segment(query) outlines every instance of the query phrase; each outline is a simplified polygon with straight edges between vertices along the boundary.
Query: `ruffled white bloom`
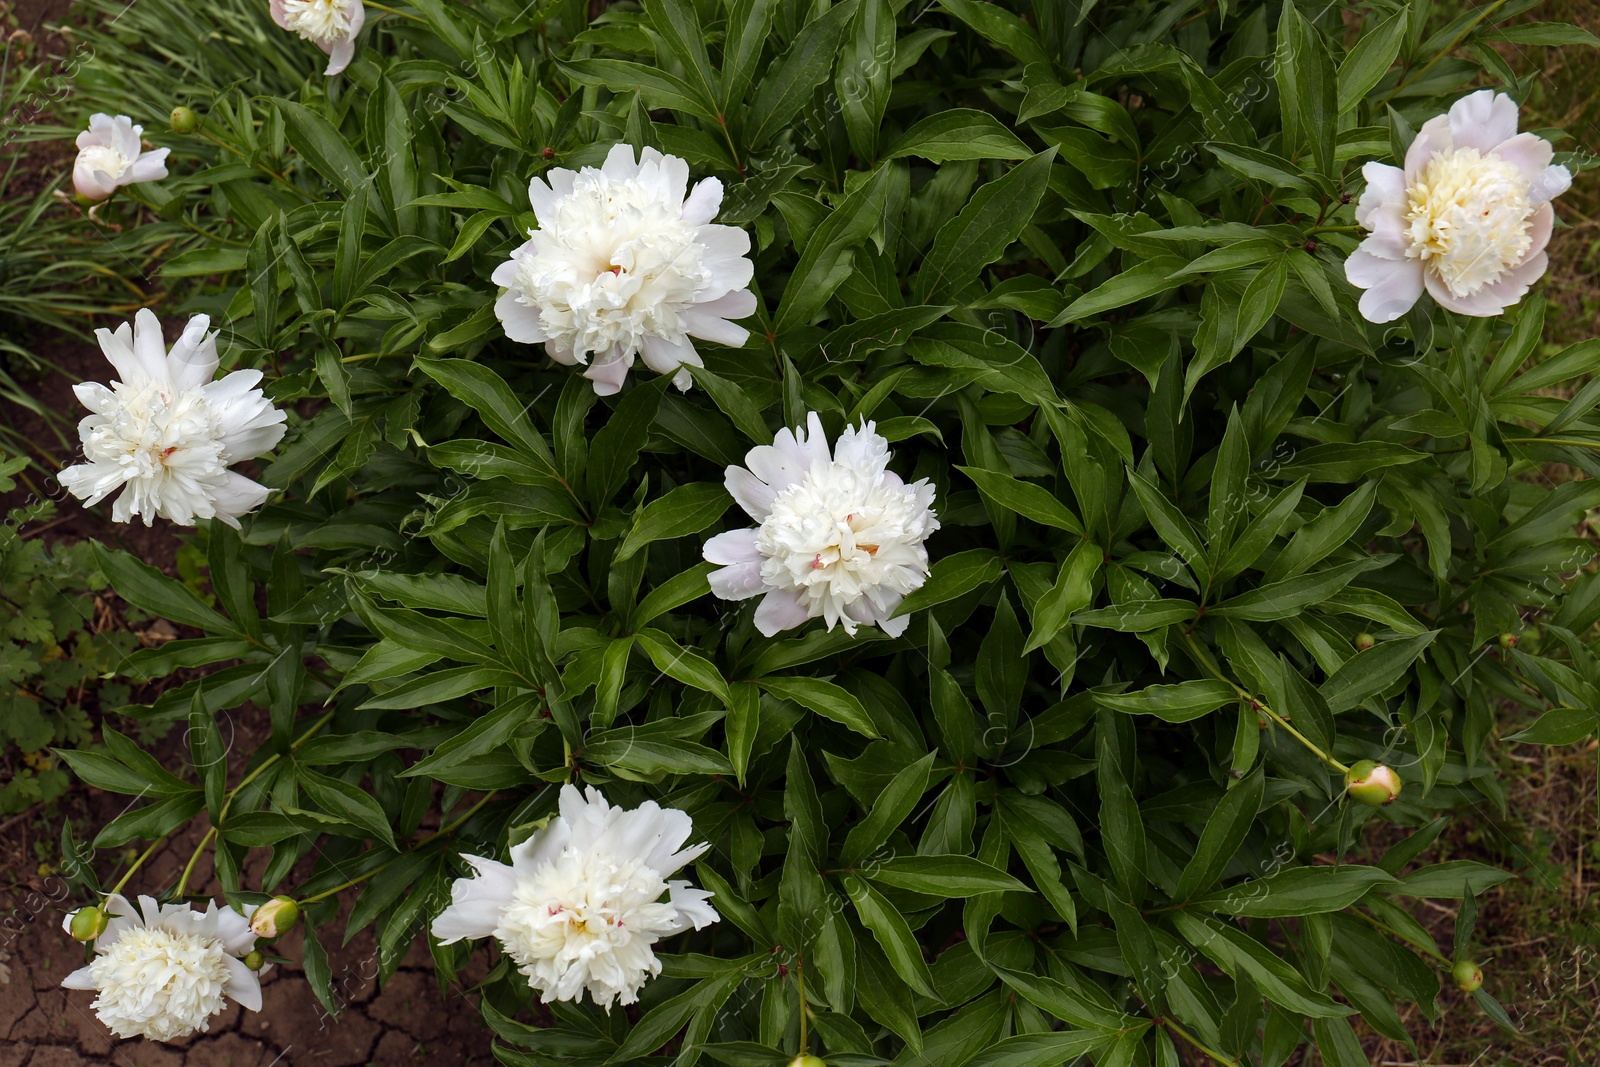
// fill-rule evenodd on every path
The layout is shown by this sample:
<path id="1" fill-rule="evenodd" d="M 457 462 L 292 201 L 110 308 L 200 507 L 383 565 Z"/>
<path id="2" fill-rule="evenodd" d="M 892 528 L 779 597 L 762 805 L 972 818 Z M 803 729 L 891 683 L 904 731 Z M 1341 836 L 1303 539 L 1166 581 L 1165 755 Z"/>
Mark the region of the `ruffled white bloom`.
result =
<path id="1" fill-rule="evenodd" d="M 495 936 L 544 1001 L 578 1000 L 586 989 L 599 1006 L 636 1003 L 641 985 L 662 970 L 652 947 L 660 939 L 720 920 L 708 901 L 712 894 L 681 880 L 665 880 L 710 847 L 704 844 L 681 848 L 694 829 L 687 813 L 648 802 L 633 811 L 610 806 L 592 786 L 583 794 L 569 784 L 560 792 L 559 815 L 511 851 L 511 865 L 476 856 L 464 856 L 477 875 L 453 882 L 451 903 L 434 921 L 430 931 L 444 943 Z"/>
<path id="2" fill-rule="evenodd" d="M 88 130 L 78 135 L 76 142 L 79 152 L 74 165 L 73 180 L 76 191 L 86 199 L 107 200 L 119 187 L 164 179 L 168 174 L 165 161 L 171 149 L 163 148 L 147 152 L 142 149 L 143 126 L 134 125 L 129 117 L 93 114 Z"/>
<path id="3" fill-rule="evenodd" d="M 830 629 L 839 622 L 853 635 L 859 625 L 876 625 L 894 637 L 903 633 L 910 620 L 892 617 L 905 596 L 925 583 L 930 568 L 924 540 L 940 527 L 932 508 L 935 488 L 925 479 L 909 485 L 888 468 L 888 442 L 875 432 L 874 422 L 844 429 L 831 455 L 818 415 L 808 414 L 808 432 L 780 429 L 772 446 L 758 446 L 746 454 L 747 468 L 728 466 L 724 481 L 731 495 L 760 526 L 716 535 L 703 546 L 704 559 L 723 566 L 709 575 L 711 592 L 724 599 L 740 600 L 765 593 L 754 618 L 757 628 L 768 637 L 821 617 Z"/>
<path id="4" fill-rule="evenodd" d="M 1550 201 L 1570 187 L 1572 177 L 1565 166 L 1551 165 L 1553 148 L 1534 133 L 1517 133 L 1518 107 L 1509 97 L 1483 89 L 1459 100 L 1446 114 L 1427 121 L 1407 151 L 1404 169 L 1369 161 L 1362 170 L 1367 183 L 1356 210 L 1356 222 L 1372 232 L 1346 261 L 1346 276 L 1352 284 L 1365 290 L 1358 307 L 1369 322 L 1389 322 L 1408 311 L 1426 289 L 1442 307 L 1468 316 L 1489 317 L 1518 301 L 1545 271 L 1554 215 Z"/>
<path id="5" fill-rule="evenodd" d="M 366 14 L 362 0 L 270 0 L 271 15 L 278 26 L 314 43 L 331 58 L 326 72 L 327 76 L 337 75 L 346 69 L 353 58 L 356 38 L 364 26 Z"/>
<path id="6" fill-rule="evenodd" d="M 601 168 L 555 169 L 530 183 L 529 196 L 539 226 L 491 278 L 506 289 L 495 308 L 508 338 L 523 343 L 543 342 L 551 358 L 565 365 L 586 364 L 597 395 L 618 393 L 637 355 L 656 373 L 673 374 L 676 387 L 686 391 L 692 380 L 684 365 L 703 366 L 691 337 L 738 347 L 745 343 L 749 331 L 729 321 L 753 314 L 757 299 L 746 287 L 753 276 L 749 235 L 738 228 L 710 223 L 722 203 L 722 185 L 715 177 L 702 180 L 688 194 L 689 167 L 684 160 L 644 147 L 637 163 L 629 145 L 616 145 Z"/>
<path id="7" fill-rule="evenodd" d="M 92 1006 L 103 1023 L 119 1038 L 141 1037 L 164 1041 L 208 1030 L 210 1018 L 223 1009 L 225 996 L 257 1012 L 262 1003 L 259 979 L 239 958 L 254 948 L 255 936 L 248 927 L 253 906 L 245 906 L 243 914 L 211 902 L 202 913 L 185 904 L 159 905 L 152 897 L 140 896 L 137 910 L 124 897 L 113 894 L 101 905 L 113 918 L 93 943 L 94 959 L 62 980 L 65 988 L 98 991 Z M 72 915 L 68 915 L 63 925 L 70 934 Z"/>
<path id="8" fill-rule="evenodd" d="M 121 487 L 113 508 L 113 520 L 124 523 L 139 515 L 150 526 L 158 515 L 183 525 L 193 525 L 197 518 L 217 518 L 237 528 L 238 518 L 263 503 L 267 488 L 226 468 L 235 463 L 254 458 L 273 448 L 284 435 L 286 418 L 260 391 L 261 371 L 237 370 L 213 382 L 219 359 L 208 316 L 196 315 L 168 354 L 160 322 L 148 308 L 139 310 L 134 324 L 97 332 L 98 342 L 119 376 L 109 387 L 90 381 L 73 387 L 77 398 L 92 412 L 79 425 L 86 461 L 60 473 L 61 484 L 90 507 Z"/>

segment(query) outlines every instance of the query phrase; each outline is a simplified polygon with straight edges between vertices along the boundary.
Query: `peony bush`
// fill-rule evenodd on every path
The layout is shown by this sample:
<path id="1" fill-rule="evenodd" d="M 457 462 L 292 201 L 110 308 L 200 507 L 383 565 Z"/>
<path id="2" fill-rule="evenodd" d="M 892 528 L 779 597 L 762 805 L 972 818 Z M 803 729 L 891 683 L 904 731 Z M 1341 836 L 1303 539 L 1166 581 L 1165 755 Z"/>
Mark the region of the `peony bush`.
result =
<path id="1" fill-rule="evenodd" d="M 1402 1010 L 1435 1018 L 1445 980 L 1510 1026 L 1473 951 L 1476 896 L 1509 874 L 1478 862 L 1429 858 L 1455 809 L 1502 802 L 1489 745 L 1574 743 L 1596 732 L 1600 593 L 1579 523 L 1599 503 L 1596 341 L 1547 352 L 1537 283 L 1559 230 L 1552 200 L 1594 162 L 1557 130 L 1517 131 L 1529 87 L 1493 46 L 1600 42 L 1503 1 L 1443 21 L 1426 2 L 1096 5 L 1093 0 L 396 1 L 107 1 L 71 104 L 89 128 L 75 172 L 98 217 L 165 248 L 167 342 L 153 313 L 102 337 L 109 385 L 82 385 L 84 458 L 61 481 L 94 507 L 120 487 L 112 517 L 189 523 L 209 562 L 210 600 L 126 553 L 99 548 L 98 563 L 125 601 L 186 628 L 186 637 L 129 657 L 131 681 L 177 676 L 133 720 L 184 726 L 190 765 L 169 767 L 120 732 L 63 756 L 84 781 L 140 800 L 71 851 L 156 846 L 192 823 L 206 828 L 178 885 L 150 885 L 139 860 L 66 926 L 93 954 L 74 978 L 113 1032 L 165 1039 L 202 1029 L 228 996 L 252 1008 L 278 936 L 304 923 L 304 973 L 332 1012 L 325 942 L 373 927 L 383 979 L 422 941 L 445 982 L 471 983 L 502 1063 L 1040 1067 L 1068 1064 L 1288 1063 L 1309 1045 L 1333 1067 L 1364 1064 L 1363 1035 L 1408 1041 Z M 1438 945 L 1410 910 L 1427 897 L 1459 909 L 1453 944 Z M 258 750 L 228 753 L 222 722 L 260 722 Z M 205 854 L 217 873 L 213 897 L 190 877 Z"/>

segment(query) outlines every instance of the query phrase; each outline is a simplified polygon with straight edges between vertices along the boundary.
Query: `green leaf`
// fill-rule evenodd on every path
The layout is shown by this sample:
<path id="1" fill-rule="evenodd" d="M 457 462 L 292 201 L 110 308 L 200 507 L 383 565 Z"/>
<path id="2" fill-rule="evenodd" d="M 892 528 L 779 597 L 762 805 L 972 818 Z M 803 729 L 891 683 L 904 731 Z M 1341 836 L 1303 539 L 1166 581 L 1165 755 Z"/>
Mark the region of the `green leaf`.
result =
<path id="1" fill-rule="evenodd" d="M 1195 848 L 1180 876 L 1173 896 L 1176 900 L 1185 901 L 1214 884 L 1219 879 L 1244 842 L 1260 810 L 1264 794 L 1265 778 L 1263 765 L 1234 784 L 1227 790 L 1209 816 Z"/>
<path id="2" fill-rule="evenodd" d="M 1337 77 L 1337 111 L 1342 116 L 1353 110 L 1382 79 L 1384 75 L 1393 65 L 1404 41 L 1408 23 L 1408 12 L 1402 9 L 1379 23 L 1363 30 L 1339 67 Z"/>
<path id="3" fill-rule="evenodd" d="M 1341 911 L 1357 902 L 1375 886 L 1395 882 L 1392 876 L 1377 867 L 1344 865 L 1291 867 L 1263 878 L 1253 879 L 1194 900 L 1193 907 L 1232 915 L 1256 918 L 1278 918 Z"/>
<path id="4" fill-rule="evenodd" d="M 790 47 L 757 84 L 743 120 L 747 148 L 760 149 L 791 122 L 831 73 L 843 37 L 856 16 L 860 0 L 844 0 L 807 24 L 795 38 Z"/>
<path id="5" fill-rule="evenodd" d="M 1094 699 L 1101 705 L 1129 714 L 1150 714 L 1169 722 L 1182 723 L 1201 717 L 1241 698 L 1231 685 L 1215 679 L 1201 679 L 1172 684 L 1157 684 L 1134 692 L 1118 694 L 1094 691 Z"/>
<path id="6" fill-rule="evenodd" d="M 757 680 L 760 687 L 780 698 L 791 700 L 868 738 L 880 737 L 873 719 L 859 699 L 842 687 L 821 679 L 797 676 L 766 676 Z"/>
<path id="7" fill-rule="evenodd" d="M 1079 1061 L 1080 1057 L 1097 1053 L 1109 1045 L 1114 1038 L 1101 1031 L 1089 1030 L 1067 1030 L 1019 1035 L 1004 1039 L 966 1061 L 964 1067 L 1059 1067 Z M 1144 1022 L 1135 1027 L 1141 1032 L 1148 1029 L 1151 1024 Z"/>
<path id="8" fill-rule="evenodd" d="M 478 414 L 495 433 L 527 455 L 542 472 L 559 481 L 560 475 L 549 446 L 528 417 L 529 404 L 519 399 L 504 379 L 487 367 L 465 359 L 434 359 L 415 357 L 416 366 Z"/>
<path id="9" fill-rule="evenodd" d="M 935 561 L 925 584 L 906 598 L 896 612 L 896 616 L 904 616 L 962 596 L 999 578 L 1003 568 L 1000 558 L 992 549 L 970 549 Z"/>
<path id="10" fill-rule="evenodd" d="M 912 284 L 918 303 L 929 303 L 959 291 L 980 274 L 982 268 L 999 259 L 1030 223 L 1046 187 L 1055 152 L 1053 148 L 1024 160 L 1002 177 L 983 186 L 955 218 L 940 228 Z"/>
<path id="11" fill-rule="evenodd" d="M 1433 642 L 1439 631 L 1433 630 L 1416 636 L 1390 641 L 1383 641 L 1371 648 L 1353 655 L 1321 685 L 1320 691 L 1332 713 L 1336 714 L 1353 708 L 1391 686 Z"/>
<path id="12" fill-rule="evenodd" d="M 851 829 L 846 838 L 840 857 L 847 866 L 857 866 L 887 841 L 892 833 L 911 815 L 928 789 L 930 772 L 936 754 L 931 752 L 902 768 L 876 797 L 867 816 Z"/>
<path id="13" fill-rule="evenodd" d="M 712 661 L 699 653 L 681 646 L 663 631 L 652 629 L 642 629 L 635 634 L 639 645 L 650 657 L 655 666 L 664 674 L 690 686 L 714 694 L 725 706 L 730 698 L 727 683 Z"/>
<path id="14" fill-rule="evenodd" d="M 909 891 L 937 897 L 962 898 L 995 892 L 1031 892 L 1028 886 L 998 868 L 974 858 L 956 855 L 895 856 L 880 862 L 868 862 L 862 873 L 873 881 Z"/>
<path id="15" fill-rule="evenodd" d="M 170 578 L 126 552 L 109 548 L 95 541 L 93 549 L 97 564 L 119 596 L 144 612 L 184 625 L 211 632 L 247 636 L 230 621 L 205 604 L 199 596 L 182 583 Z"/>
<path id="16" fill-rule="evenodd" d="M 1180 935 L 1229 975 L 1242 974 L 1248 977 L 1267 999 L 1291 1011 L 1316 1018 L 1337 1018 L 1352 1014 L 1354 1010 L 1337 1003 L 1324 994 L 1311 989 L 1301 974 L 1265 946 L 1238 929 L 1182 911 L 1169 913 Z"/>
<path id="17" fill-rule="evenodd" d="M 297 770 L 297 779 L 309 798 L 329 814 L 334 815 L 367 832 L 390 849 L 398 852 L 398 847 L 388 816 L 374 797 L 355 785 L 303 767 Z"/>
<path id="18" fill-rule="evenodd" d="M 881 223 L 893 187 L 906 181 L 905 175 L 891 163 L 877 169 L 836 207 L 809 238 L 784 290 L 773 325 L 773 332 L 782 336 L 810 323 L 838 287 L 845 281 L 853 262 L 854 252 Z M 826 18 L 853 6 L 858 0 L 851 0 L 846 4 L 835 7 Z M 769 433 L 766 440 L 751 436 L 760 443 L 771 444 Z"/>
<path id="19" fill-rule="evenodd" d="M 1385 892 L 1398 896 L 1462 899 L 1465 892 L 1480 894 L 1497 885 L 1514 877 L 1513 873 L 1471 860 L 1455 860 L 1423 867 L 1401 876 L 1398 884 L 1386 888 Z"/>
<path id="20" fill-rule="evenodd" d="M 846 874 L 843 883 L 857 914 L 884 952 L 896 974 L 917 993 L 938 1000 L 939 996 L 917 940 L 905 918 L 891 902 L 862 878 L 854 874 Z"/>
<path id="21" fill-rule="evenodd" d="M 1003 124 L 989 113 L 969 109 L 955 108 L 932 115 L 917 122 L 896 140 L 884 154 L 885 159 L 915 156 L 937 163 L 955 160 L 990 159 L 1022 160 L 1033 155 L 1031 149 Z"/>
<path id="22" fill-rule="evenodd" d="M 369 181 L 365 169 L 347 141 L 331 123 L 321 115 L 294 101 L 279 98 L 273 101 L 284 119 L 285 132 L 289 142 L 304 160 L 346 198 L 353 197 Z"/>
<path id="23" fill-rule="evenodd" d="M 651 500 L 641 509 L 615 555 L 615 561 L 619 563 L 627 560 L 648 543 L 674 539 L 698 533 L 718 520 L 734 502 L 725 487 L 715 483 L 692 483 L 677 487 Z"/>
<path id="24" fill-rule="evenodd" d="M 1047 326 L 1056 328 L 1157 295 L 1185 284 L 1189 279 L 1174 276 L 1186 263 L 1175 257 L 1162 256 L 1137 263 L 1113 275 L 1094 289 L 1077 298 Z"/>
<path id="25" fill-rule="evenodd" d="M 1084 532 L 1081 522 L 1057 497 L 1043 487 L 1022 481 L 1007 474 L 975 467 L 959 466 L 955 468 L 971 479 L 985 497 L 999 506 L 1042 524 L 1071 532 L 1082 536 Z"/>

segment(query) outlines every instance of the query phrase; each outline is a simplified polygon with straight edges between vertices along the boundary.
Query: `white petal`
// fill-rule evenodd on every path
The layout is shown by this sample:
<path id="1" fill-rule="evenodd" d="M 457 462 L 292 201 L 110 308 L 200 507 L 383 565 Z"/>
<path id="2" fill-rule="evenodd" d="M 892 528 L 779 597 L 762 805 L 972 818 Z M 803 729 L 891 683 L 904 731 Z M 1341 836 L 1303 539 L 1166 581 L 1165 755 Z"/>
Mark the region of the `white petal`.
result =
<path id="1" fill-rule="evenodd" d="M 212 381 L 219 363 L 214 334 L 208 334 L 210 318 L 202 314 L 191 318 L 179 340 L 175 343 L 167 357 L 167 371 L 174 388 L 184 390 L 203 387 Z M 256 381 L 261 378 L 257 371 Z"/>
<path id="2" fill-rule="evenodd" d="M 463 859 L 475 869 L 477 877 L 456 879 L 452 884 L 452 902 L 434 920 L 430 928 L 431 934 L 446 945 L 463 938 L 474 939 L 492 936 L 499 923 L 501 913 L 510 901 L 516 886 L 516 879 L 511 867 L 491 859 L 463 855 Z"/>
<path id="3" fill-rule="evenodd" d="M 166 345 L 162 325 L 156 315 L 149 308 L 142 308 L 136 313 L 133 334 L 133 354 L 139 368 L 146 378 L 159 383 L 170 384 Z"/>
<path id="4" fill-rule="evenodd" d="M 123 184 L 132 184 L 162 180 L 169 176 L 165 162 L 170 152 L 170 148 L 162 148 L 140 154 L 124 177 Z"/>
<path id="5" fill-rule="evenodd" d="M 806 607 L 800 603 L 797 592 L 787 589 L 774 589 L 766 595 L 757 609 L 754 622 L 757 628 L 764 636 L 773 637 L 783 631 L 804 625 L 811 617 Z"/>
<path id="6" fill-rule="evenodd" d="M 262 1005 L 262 996 L 258 974 L 247 967 L 242 960 L 230 955 L 223 958 L 228 974 L 228 982 L 224 991 L 226 995 L 248 1010 L 260 1012 Z"/>
<path id="7" fill-rule="evenodd" d="M 674 933 L 681 932 L 692 926 L 697 930 L 720 921 L 720 916 L 708 902 L 714 896 L 712 892 L 694 887 L 687 881 L 669 881 L 669 900 L 679 913 L 679 924 Z"/>
<path id="8" fill-rule="evenodd" d="M 618 144 L 613 146 L 601 168 L 602 173 L 613 180 L 624 180 L 635 177 L 639 171 L 639 165 L 635 160 L 634 148 L 626 144 Z"/>
<path id="9" fill-rule="evenodd" d="M 702 225 L 711 223 L 720 207 L 724 192 L 722 184 L 716 177 L 710 177 L 698 182 L 682 206 L 684 220 L 692 224 Z"/>
<path id="10" fill-rule="evenodd" d="M 526 303 L 515 290 L 509 290 L 496 301 L 495 312 L 507 337 L 511 340 L 522 343 L 536 343 L 546 341 L 548 336 L 542 325 L 540 310 Z"/>
<path id="11" fill-rule="evenodd" d="M 1469 296 L 1456 296 L 1433 271 L 1428 271 L 1425 275 L 1426 288 L 1440 306 L 1456 313 L 1473 317 L 1493 317 L 1499 315 L 1506 305 L 1516 299 L 1505 300 L 1500 297 L 1504 290 L 1493 286 L 1485 286 Z"/>
<path id="12" fill-rule="evenodd" d="M 719 534 L 709 539 L 703 546 L 703 556 L 707 561 L 721 565 L 728 565 L 748 563 L 760 563 L 762 558 L 758 549 L 758 531 L 754 529 L 740 529 Z"/>
<path id="13" fill-rule="evenodd" d="M 1572 185 L 1572 175 L 1565 165 L 1555 165 L 1547 168 L 1530 184 L 1529 197 L 1532 202 L 1547 202 L 1567 191 Z"/>
<path id="14" fill-rule="evenodd" d="M 216 487 L 212 503 L 215 510 L 215 517 L 237 529 L 239 525 L 236 519 L 253 511 L 264 503 L 271 493 L 267 488 L 236 472 L 228 471 L 221 485 Z"/>
<path id="15" fill-rule="evenodd" d="M 1346 261 L 1346 275 L 1352 284 L 1367 289 L 1360 299 L 1359 308 L 1364 318 L 1375 323 L 1389 322 L 1407 312 L 1420 297 L 1423 286 L 1423 268 L 1419 262 L 1412 260 L 1392 260 L 1380 258 L 1359 248 Z"/>
<path id="16" fill-rule="evenodd" d="M 1454 147 L 1451 122 L 1448 115 L 1441 115 L 1428 120 L 1420 130 L 1407 151 L 1404 170 L 1406 185 L 1413 183 L 1436 153 L 1448 151 Z"/>
<path id="17" fill-rule="evenodd" d="M 90 973 L 90 969 L 87 965 L 73 971 L 61 981 L 62 988 L 82 990 L 97 990 L 98 986 Z"/>
<path id="18" fill-rule="evenodd" d="M 1369 161 L 1363 168 L 1362 174 L 1367 184 L 1362 193 L 1355 212 L 1356 222 L 1365 227 L 1372 228 L 1368 220 L 1372 212 L 1387 205 L 1403 206 L 1406 196 L 1405 172 L 1400 168 Z"/>
<path id="19" fill-rule="evenodd" d="M 744 468 L 731 466 L 725 469 L 725 485 L 729 492 L 750 517 L 759 522 L 765 520 L 777 495 L 777 490 Z"/>
<path id="20" fill-rule="evenodd" d="M 594 382 L 594 392 L 600 396 L 607 396 L 619 393 L 626 378 L 631 363 L 614 349 L 601 359 L 591 363 L 583 376 Z"/>
<path id="21" fill-rule="evenodd" d="M 723 600 L 740 601 L 764 592 L 766 588 L 759 561 L 724 566 L 708 574 L 708 586 L 713 595 Z"/>
<path id="22" fill-rule="evenodd" d="M 1522 133 L 1498 145 L 1494 150 L 1494 155 L 1514 164 L 1530 182 L 1536 180 L 1550 165 L 1554 150 L 1548 141 L 1532 133 Z"/>

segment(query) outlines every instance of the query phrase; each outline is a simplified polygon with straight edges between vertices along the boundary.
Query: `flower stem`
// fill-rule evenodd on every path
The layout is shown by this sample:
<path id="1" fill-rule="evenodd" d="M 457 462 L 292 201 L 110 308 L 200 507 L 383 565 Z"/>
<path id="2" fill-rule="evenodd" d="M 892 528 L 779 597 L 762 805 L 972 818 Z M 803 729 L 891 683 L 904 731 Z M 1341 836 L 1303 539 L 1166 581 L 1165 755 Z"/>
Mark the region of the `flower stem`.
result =
<path id="1" fill-rule="evenodd" d="M 136 858 L 114 887 L 110 891 L 110 895 L 119 894 L 133 875 L 143 864 L 166 840 L 166 835 L 151 842 L 149 846 Z"/>
<path id="2" fill-rule="evenodd" d="M 412 13 L 398 10 L 380 3 L 373 2 L 373 0 L 366 0 L 365 6 L 393 15 L 404 18 L 426 25 L 428 24 L 426 19 Z"/>
<path id="3" fill-rule="evenodd" d="M 436 840 L 452 833 L 462 825 L 495 796 L 498 791 L 491 790 L 464 813 L 451 823 L 430 834 L 410 848 L 398 854 L 371 870 L 330 889 L 300 901 L 303 906 L 323 900 L 361 883 L 380 873 L 405 856 L 416 853 Z"/>
<path id="4" fill-rule="evenodd" d="M 1295 738 L 1310 751 L 1331 768 L 1342 774 L 1349 771 L 1349 767 L 1333 757 L 1290 724 L 1287 719 L 1254 695 L 1224 675 L 1194 639 L 1191 632 L 1185 631 L 1183 637 L 1197 661 L 1206 671 L 1235 690 L 1241 700 L 1245 701 Z"/>
<path id="5" fill-rule="evenodd" d="M 1159 1020 L 1161 1024 L 1215 1062 L 1230 1067 L 1239 1067 L 1238 1061 L 1228 1057 L 1224 1054 L 1208 1047 L 1197 1038 L 1189 1033 L 1180 1025 L 1170 1018 L 1163 1017 Z"/>

